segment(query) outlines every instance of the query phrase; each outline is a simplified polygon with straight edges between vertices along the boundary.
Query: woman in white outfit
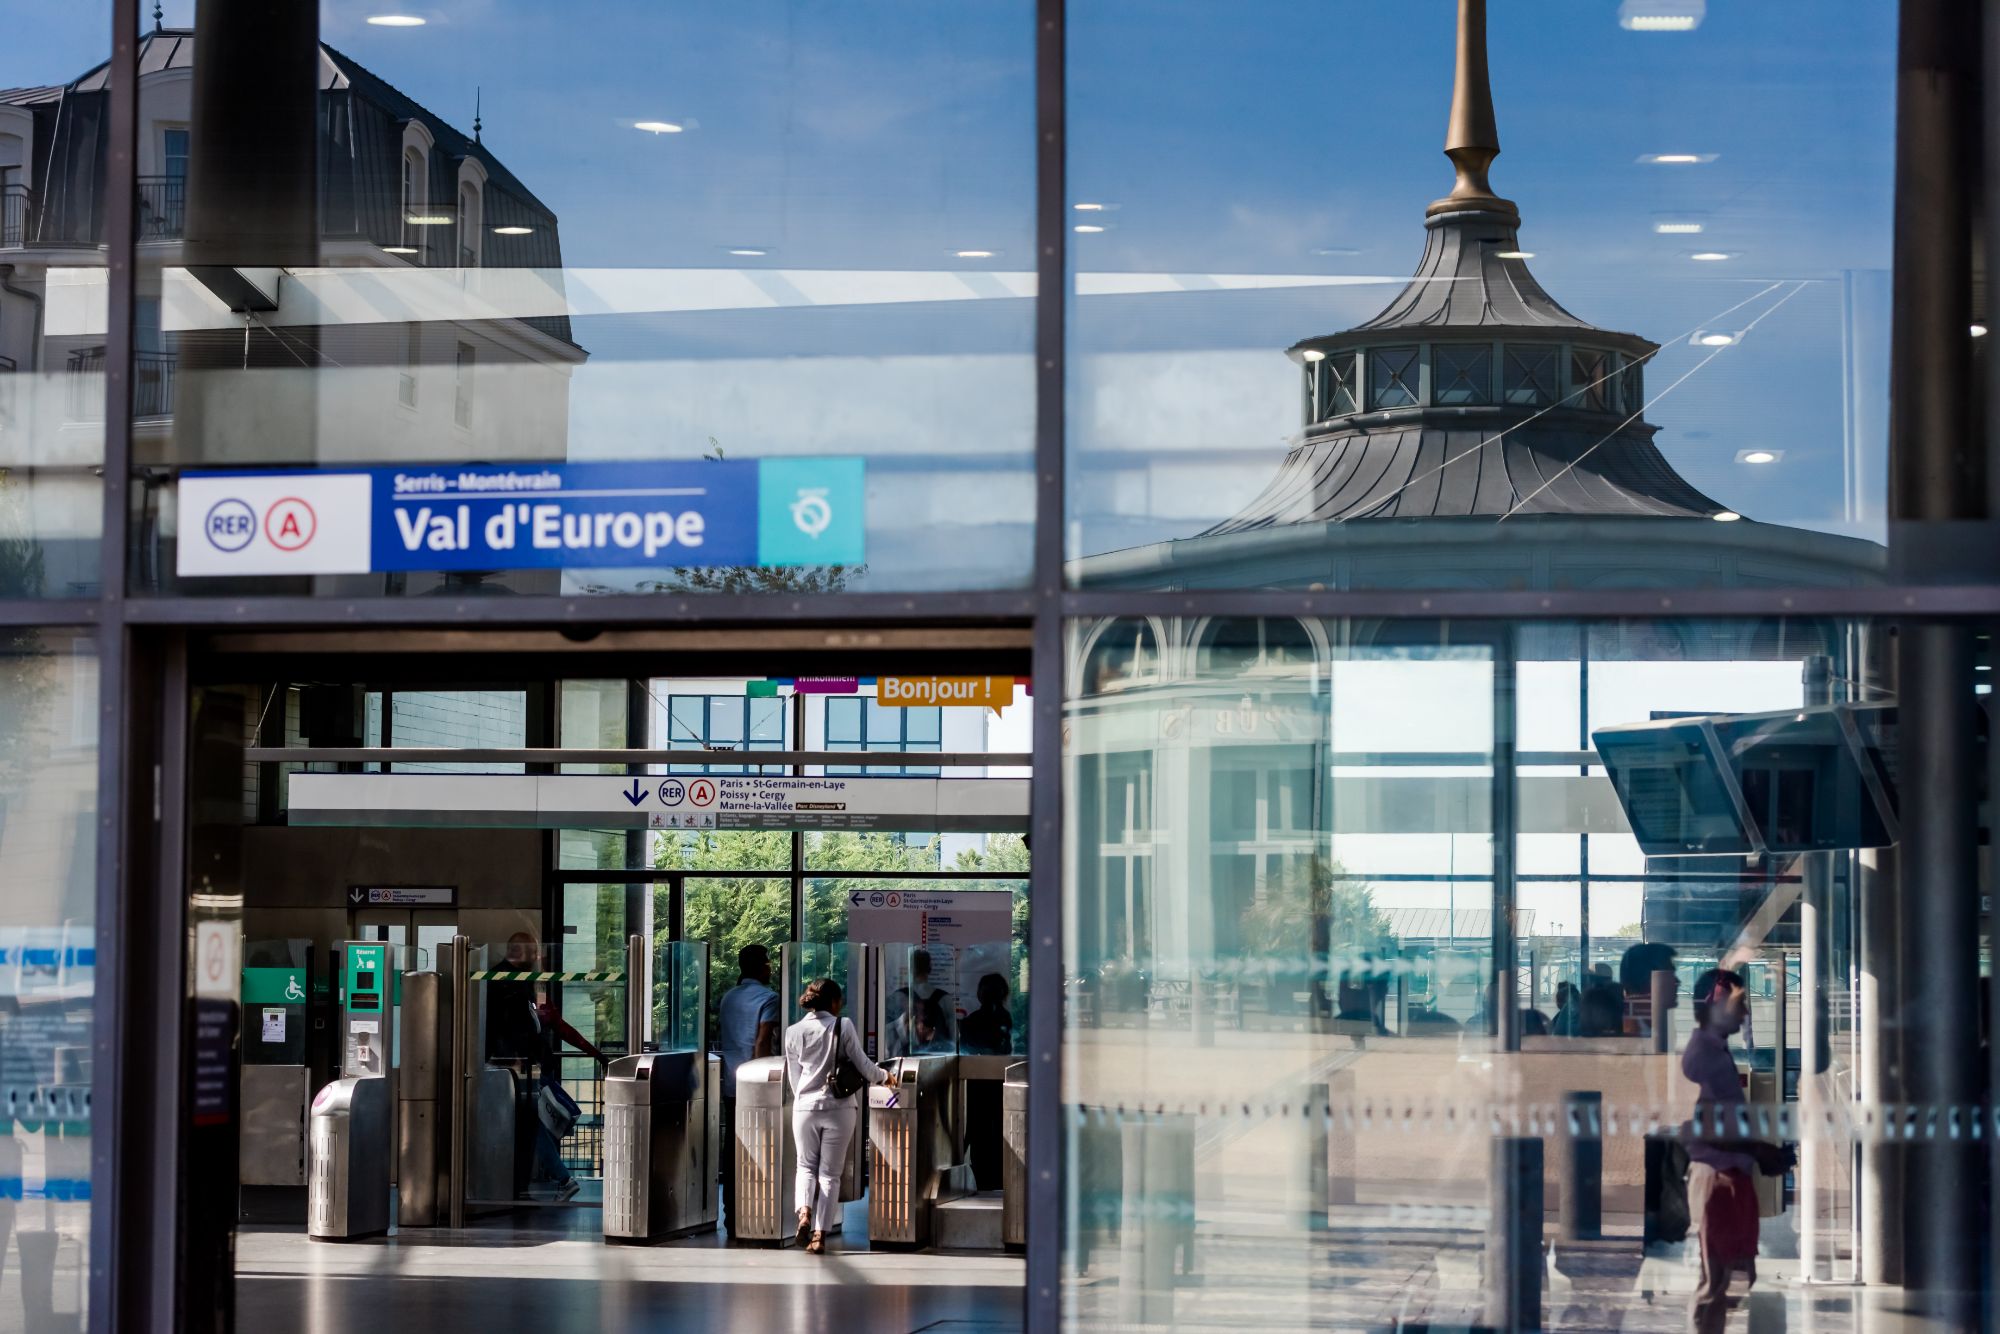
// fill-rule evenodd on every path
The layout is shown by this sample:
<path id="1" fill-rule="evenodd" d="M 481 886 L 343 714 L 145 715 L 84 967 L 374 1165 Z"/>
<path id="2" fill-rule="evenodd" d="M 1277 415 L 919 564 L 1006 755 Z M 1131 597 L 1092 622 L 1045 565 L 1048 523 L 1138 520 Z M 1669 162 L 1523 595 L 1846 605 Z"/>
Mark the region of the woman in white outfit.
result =
<path id="1" fill-rule="evenodd" d="M 842 1167 L 859 1119 L 855 1094 L 836 1100 L 828 1086 L 836 1065 L 836 1051 L 843 1047 L 848 1060 L 870 1085 L 887 1082 L 889 1074 L 868 1057 L 852 1023 L 841 1017 L 844 996 L 838 983 L 824 977 L 808 985 L 800 1001 L 808 1013 L 786 1031 L 784 1046 L 787 1076 L 794 1095 L 794 1128 L 797 1156 L 796 1190 L 797 1236 L 811 1254 L 823 1253 L 825 1232 L 834 1225 L 840 1205 Z"/>

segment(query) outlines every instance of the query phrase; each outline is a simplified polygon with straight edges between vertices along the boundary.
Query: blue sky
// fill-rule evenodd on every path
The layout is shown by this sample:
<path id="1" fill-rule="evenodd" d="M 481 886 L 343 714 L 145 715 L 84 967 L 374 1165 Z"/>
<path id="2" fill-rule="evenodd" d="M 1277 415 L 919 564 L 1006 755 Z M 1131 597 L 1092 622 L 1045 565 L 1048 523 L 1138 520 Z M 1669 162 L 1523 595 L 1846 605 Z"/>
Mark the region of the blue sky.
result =
<path id="1" fill-rule="evenodd" d="M 323 37 L 456 124 L 469 125 L 475 88 L 483 88 L 486 143 L 560 215 L 565 261 L 573 266 L 1030 267 L 1034 176 L 1030 0 L 589 0 L 461 0 L 393 6 L 429 19 L 420 29 L 371 28 L 362 18 L 391 6 L 334 0 L 323 7 Z M 1692 34 L 1634 34 L 1618 27 L 1616 0 L 1492 0 L 1491 54 L 1503 147 L 1493 184 L 1520 204 L 1535 271 L 1557 299 L 1588 320 L 1666 341 L 1773 281 L 1808 284 L 1747 343 L 1711 363 L 1651 413 L 1669 457 L 1697 486 L 1759 518 L 1838 527 L 1841 447 L 1849 429 L 1843 355 L 1861 380 L 1886 380 L 1895 7 L 1876 0 L 1712 0 Z M 1070 198 L 1109 203 L 1104 234 L 1074 237 L 1076 266 L 1095 271 L 1407 275 L 1422 249 L 1422 208 L 1450 186 L 1441 146 L 1450 91 L 1452 0 L 1074 0 L 1070 7 Z M 1118 475 L 1149 451 L 1242 450 L 1243 489 L 1254 491 L 1297 422 L 1284 345 L 1364 319 L 1394 294 L 1390 286 L 1092 299 L 1075 311 L 1072 450 L 1081 474 Z M 742 313 L 580 330 L 595 359 L 852 355 L 907 359 L 906 383 L 930 393 L 925 356 L 1027 358 L 1031 326 L 1025 302 L 852 312 Z M 0 50 L 0 84 L 62 81 L 103 55 L 103 29 L 84 4 L 14 6 Z M 1126 412 L 1103 405 L 1158 402 L 1165 364 L 1214 388 L 1190 413 Z M 1085 547 L 1185 533 L 1199 516 L 1104 518 L 1103 541 Z M 1650 379 L 1661 388 L 1700 357 L 1685 346 L 1662 353 Z M 998 453 L 1026 451 L 1024 415 L 1005 410 Z M 1741 447 L 1781 448 L 1786 458 L 1759 472 L 1734 461 Z M 1714 154 L 1697 166 L 1649 166 L 1634 159 L 1652 152 Z M 1699 219 L 1700 238 L 1655 235 L 1655 221 Z M 688 123 L 678 136 L 635 132 L 641 118 Z M 1203 492 L 1220 511 L 1239 500 L 1222 481 Z M 1866 446 L 1883 396 L 1857 416 Z M 593 408 L 588 370 L 577 382 L 580 414 Z M 1720 265 L 1689 260 L 1698 247 L 1731 253 Z M 189 22 L 189 0 L 171 0 L 168 22 Z M 994 250 L 992 260 L 956 260 L 956 249 Z M 726 256 L 744 245 L 771 251 L 763 260 Z"/>

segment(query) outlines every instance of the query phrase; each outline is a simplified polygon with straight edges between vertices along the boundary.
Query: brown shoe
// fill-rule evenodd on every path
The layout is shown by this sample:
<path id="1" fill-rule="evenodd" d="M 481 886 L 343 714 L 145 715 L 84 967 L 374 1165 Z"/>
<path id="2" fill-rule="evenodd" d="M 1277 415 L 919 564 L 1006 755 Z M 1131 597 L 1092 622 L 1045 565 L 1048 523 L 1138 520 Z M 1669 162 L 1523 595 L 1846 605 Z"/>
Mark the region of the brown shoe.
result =
<path id="1" fill-rule="evenodd" d="M 811 1231 L 811 1211 L 806 1208 L 801 1208 L 797 1211 L 796 1220 L 795 1242 L 804 1246 Z"/>
<path id="2" fill-rule="evenodd" d="M 806 1248 L 807 1253 L 816 1255 L 824 1253 L 824 1233 L 819 1230 L 813 1230 L 811 1239 Z"/>

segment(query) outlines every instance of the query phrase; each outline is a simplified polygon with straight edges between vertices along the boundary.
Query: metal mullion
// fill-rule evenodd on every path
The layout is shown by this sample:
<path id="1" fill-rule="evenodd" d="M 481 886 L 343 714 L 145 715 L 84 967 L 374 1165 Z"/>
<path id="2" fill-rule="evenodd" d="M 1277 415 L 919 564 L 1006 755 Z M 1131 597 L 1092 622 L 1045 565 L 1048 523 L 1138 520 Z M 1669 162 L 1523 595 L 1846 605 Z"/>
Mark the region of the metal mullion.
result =
<path id="1" fill-rule="evenodd" d="M 1010 884 L 1018 882 L 1025 877 L 990 871 L 929 870 L 902 871 L 898 870 L 815 870 L 808 865 L 803 874 L 806 879 L 820 881 L 855 880 L 991 881 Z M 688 872 L 688 874 L 717 876 L 735 874 L 730 872 L 703 872 Z"/>
<path id="2" fill-rule="evenodd" d="M 2000 584 L 1985 584 L 1845 588 L 1696 588 L 1663 593 L 1658 590 L 1407 590 L 1297 591 L 1207 589 L 1173 592 L 1102 590 L 1068 592 L 1061 597 L 1063 615 L 1070 619 L 1200 617 L 1284 618 L 1289 617 L 1550 621 L 1648 618 L 1867 617 L 1921 614 L 1936 617 L 1993 617 L 2000 614 Z"/>
<path id="3" fill-rule="evenodd" d="M 1061 719 L 1064 690 L 1065 563 L 1067 522 L 1065 491 L 1066 335 L 1069 295 L 1066 159 L 1066 0 L 1036 0 L 1037 243 L 1034 606 L 1031 675 L 1033 681 L 1030 808 L 1032 837 L 1042 840 L 1042 853 L 1030 858 L 1028 1051 L 1029 1057 L 1026 1260 L 1023 1323 L 1029 1334 L 1057 1334 L 1061 1321 L 1064 1128 L 1060 1056 L 1063 1037 L 1063 792 Z"/>
<path id="4" fill-rule="evenodd" d="M 389 597 L 351 598 L 262 596 L 150 598 L 134 602 L 127 613 L 136 622 L 197 626 L 299 626 L 438 625 L 524 628 L 642 626 L 817 623 L 886 625 L 962 621 L 982 623 L 1031 616 L 1038 604 L 1033 594 L 1023 591 L 864 593 L 810 596 L 723 594 L 680 597 L 652 596 L 473 598 L 458 600 Z"/>
<path id="5" fill-rule="evenodd" d="M 57 629 L 70 626 L 87 627 L 95 624 L 103 618 L 98 602 L 72 599 L 0 599 L 0 626 L 21 626 L 42 629 Z"/>

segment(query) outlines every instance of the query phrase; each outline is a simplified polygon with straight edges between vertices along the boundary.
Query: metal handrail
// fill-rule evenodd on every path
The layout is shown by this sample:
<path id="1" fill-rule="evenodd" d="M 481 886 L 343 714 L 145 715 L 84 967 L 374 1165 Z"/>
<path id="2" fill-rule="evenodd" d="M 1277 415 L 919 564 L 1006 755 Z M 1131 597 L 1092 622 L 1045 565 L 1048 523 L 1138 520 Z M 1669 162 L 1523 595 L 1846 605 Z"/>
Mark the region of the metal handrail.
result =
<path id="1" fill-rule="evenodd" d="M 854 767 L 904 768 L 914 763 L 927 767 L 1030 767 L 1034 757 L 1028 752 L 927 752 L 763 750 L 759 751 L 536 748 L 350 747 L 287 747 L 246 747 L 244 761 L 252 763 L 460 763 L 640 765 L 661 764 L 762 765 L 824 764 Z"/>

